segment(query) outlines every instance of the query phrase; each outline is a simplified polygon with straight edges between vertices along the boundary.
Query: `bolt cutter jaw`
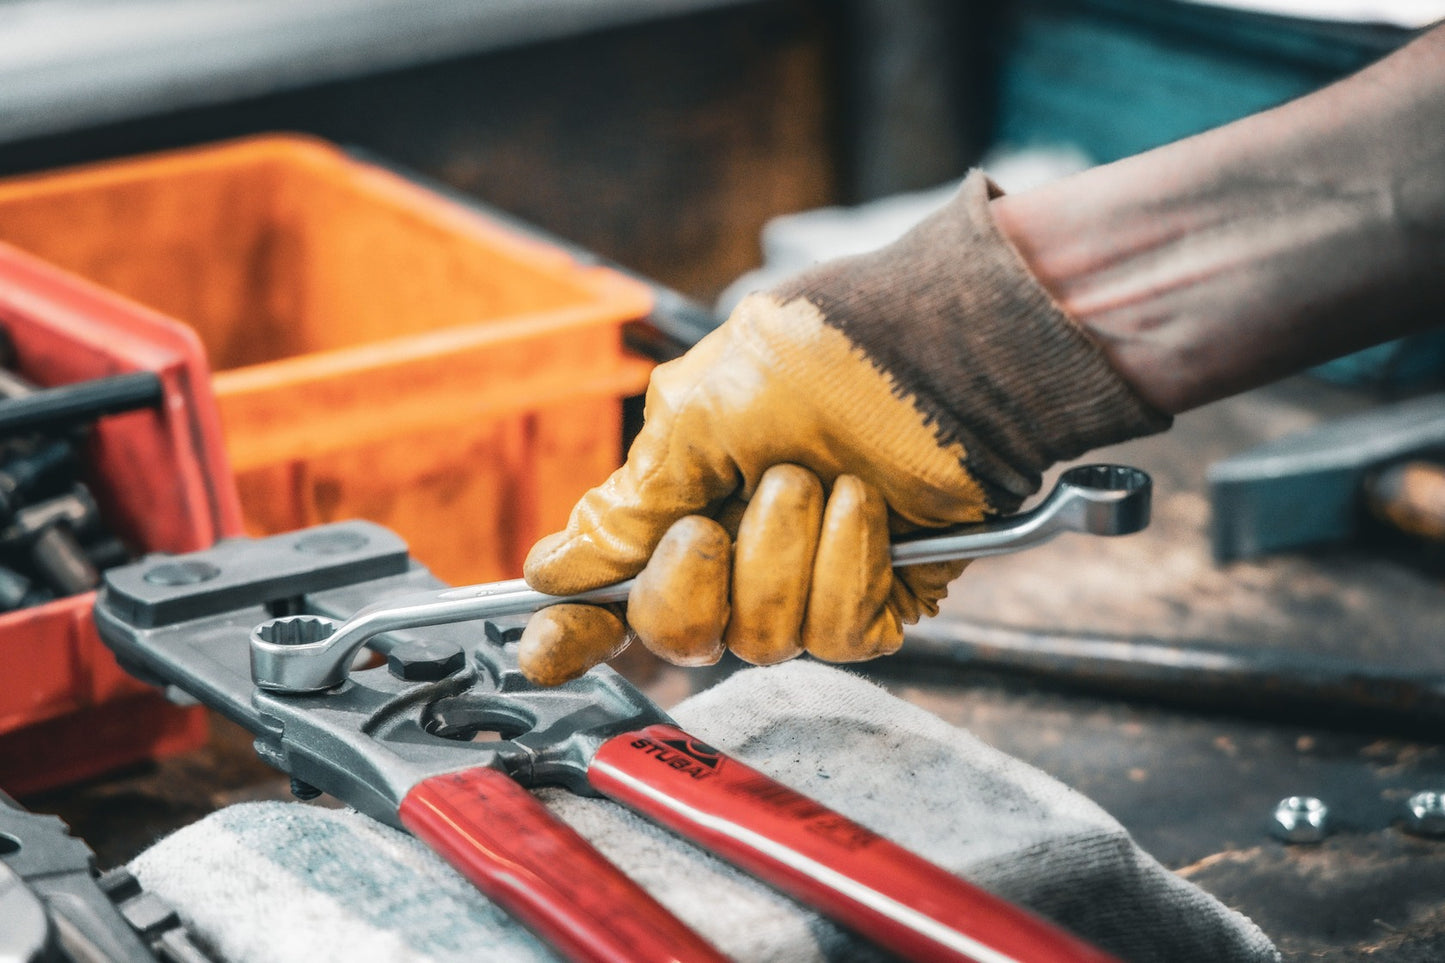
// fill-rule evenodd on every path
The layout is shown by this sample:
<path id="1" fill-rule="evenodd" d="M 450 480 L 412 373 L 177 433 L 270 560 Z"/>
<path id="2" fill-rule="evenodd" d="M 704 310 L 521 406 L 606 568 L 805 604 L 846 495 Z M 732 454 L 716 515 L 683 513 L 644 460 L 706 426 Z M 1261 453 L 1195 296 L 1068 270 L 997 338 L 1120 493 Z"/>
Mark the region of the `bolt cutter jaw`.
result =
<path id="1" fill-rule="evenodd" d="M 313 693 L 282 693 L 258 687 L 252 679 L 249 653 L 252 630 L 282 609 L 306 628 L 343 619 L 369 604 L 443 586 L 405 555 L 405 545 L 391 532 L 365 522 L 350 522 L 260 540 L 231 540 L 189 557 L 191 571 L 215 574 L 190 584 L 146 577 L 159 568 L 174 569 L 174 559 L 156 557 L 110 573 L 95 606 L 100 633 L 121 660 L 142 677 L 183 690 L 254 733 L 258 755 L 287 774 L 389 824 L 398 825 L 397 807 L 413 786 L 435 775 L 480 767 L 497 769 L 526 786 L 553 784 L 591 795 L 586 766 L 598 747 L 613 735 L 668 720 L 646 697 L 606 666 L 559 688 L 540 688 L 523 677 L 504 629 L 474 623 L 436 626 L 376 637 L 369 652 L 374 662 L 407 646 L 455 647 L 462 655 L 455 670 L 436 680 L 403 679 L 392 663 L 352 670 L 338 686 Z"/>

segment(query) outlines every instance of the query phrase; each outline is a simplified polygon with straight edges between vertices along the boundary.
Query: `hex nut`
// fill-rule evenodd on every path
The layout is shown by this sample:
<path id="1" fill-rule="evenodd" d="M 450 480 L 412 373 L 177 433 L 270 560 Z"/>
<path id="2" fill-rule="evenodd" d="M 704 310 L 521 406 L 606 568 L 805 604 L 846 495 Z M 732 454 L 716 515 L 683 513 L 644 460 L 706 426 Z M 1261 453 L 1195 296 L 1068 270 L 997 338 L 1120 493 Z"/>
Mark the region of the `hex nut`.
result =
<path id="1" fill-rule="evenodd" d="M 436 681 L 447 677 L 461 669 L 465 664 L 465 655 L 460 645 L 448 641 L 426 640 L 414 640 L 397 644 L 387 655 L 388 669 L 394 677 L 406 681 Z"/>
<path id="2" fill-rule="evenodd" d="M 1411 796 L 1406 802 L 1406 815 L 1402 826 L 1406 831 L 1414 835 L 1429 837 L 1445 837 L 1445 795 L 1437 791 L 1422 791 Z"/>
<path id="3" fill-rule="evenodd" d="M 526 624 L 530 616 L 526 614 L 489 618 L 484 623 L 484 631 L 489 641 L 497 645 L 504 645 L 519 642 Z"/>
<path id="4" fill-rule="evenodd" d="M 1280 801 L 1274 810 L 1270 825 L 1271 835 L 1285 843 L 1316 843 L 1322 841 L 1330 832 L 1329 809 L 1319 798 L 1307 796 L 1291 796 Z"/>
<path id="5" fill-rule="evenodd" d="M 369 540 L 363 533 L 347 530 L 323 530 L 305 535 L 296 542 L 294 547 L 297 552 L 324 556 L 351 553 L 369 545 Z"/>

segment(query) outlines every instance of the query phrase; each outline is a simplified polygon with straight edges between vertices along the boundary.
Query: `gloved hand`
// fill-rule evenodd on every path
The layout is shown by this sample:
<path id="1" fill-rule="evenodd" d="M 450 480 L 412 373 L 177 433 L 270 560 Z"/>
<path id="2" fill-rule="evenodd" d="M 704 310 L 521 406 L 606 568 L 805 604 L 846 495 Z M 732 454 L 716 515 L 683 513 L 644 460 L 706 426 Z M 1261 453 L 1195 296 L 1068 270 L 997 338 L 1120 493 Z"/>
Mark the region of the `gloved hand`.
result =
<path id="1" fill-rule="evenodd" d="M 1147 406 L 1110 366 L 1099 347 L 1057 307 L 994 224 L 987 209 L 994 188 L 976 172 L 947 207 L 881 251 L 824 264 L 769 292 L 745 298 L 728 320 L 681 358 L 656 369 L 646 399 L 645 423 L 622 468 L 580 500 L 563 531 L 539 540 L 525 561 L 525 579 L 542 592 L 567 595 L 638 575 L 625 612 L 581 605 L 555 605 L 531 617 L 518 652 L 523 672 L 541 684 L 558 684 L 619 653 L 634 632 L 649 649 L 677 665 L 711 664 L 728 648 L 750 663 L 767 664 L 808 652 L 830 661 L 864 660 L 898 649 L 904 626 L 932 613 L 964 562 L 890 569 L 891 534 L 974 521 L 1013 509 L 1039 486 L 1042 469 L 1095 447 L 1166 428 L 1170 419 Z"/>

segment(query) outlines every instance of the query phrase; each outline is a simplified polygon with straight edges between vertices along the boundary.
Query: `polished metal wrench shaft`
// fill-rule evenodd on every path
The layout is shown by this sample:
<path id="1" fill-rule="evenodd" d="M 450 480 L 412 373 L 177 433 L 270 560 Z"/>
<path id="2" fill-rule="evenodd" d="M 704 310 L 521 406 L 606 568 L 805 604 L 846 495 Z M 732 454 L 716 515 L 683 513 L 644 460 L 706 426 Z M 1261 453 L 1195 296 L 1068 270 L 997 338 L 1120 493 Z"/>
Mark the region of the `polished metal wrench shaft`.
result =
<path id="1" fill-rule="evenodd" d="M 304 625 L 289 626 L 282 634 L 258 631 L 251 638 L 251 669 L 257 687 L 280 692 L 312 692 L 331 688 L 344 682 L 355 652 L 378 634 L 436 625 L 529 613 L 558 603 L 613 603 L 626 601 L 633 584 L 632 579 L 571 596 L 553 596 L 531 589 L 523 580 L 519 579 L 414 594 L 366 606 L 323 638 L 308 639 Z M 1103 464 L 1082 466 L 1065 472 L 1045 500 L 1029 511 L 979 524 L 963 526 L 897 542 L 891 550 L 892 564 L 899 566 L 968 559 L 1013 552 L 1040 544 L 1066 531 L 1114 537 L 1139 531 L 1149 523 L 1151 484 L 1148 474 L 1133 467 Z"/>

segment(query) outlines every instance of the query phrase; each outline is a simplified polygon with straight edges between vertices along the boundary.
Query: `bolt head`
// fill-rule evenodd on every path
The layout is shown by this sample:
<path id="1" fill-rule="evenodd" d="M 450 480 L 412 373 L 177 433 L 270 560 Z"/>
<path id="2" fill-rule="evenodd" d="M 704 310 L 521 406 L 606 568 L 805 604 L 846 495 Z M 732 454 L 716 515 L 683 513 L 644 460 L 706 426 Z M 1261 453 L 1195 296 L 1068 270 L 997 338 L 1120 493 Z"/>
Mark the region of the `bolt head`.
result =
<path id="1" fill-rule="evenodd" d="M 165 562 L 150 569 L 143 576 L 143 580 L 149 583 L 169 587 L 175 587 L 199 584 L 214 579 L 221 574 L 220 569 L 209 563 L 196 560 L 175 562 Z"/>
<path id="2" fill-rule="evenodd" d="M 461 647 L 454 642 L 427 640 L 413 640 L 396 645 L 387 655 L 388 668 L 392 675 L 405 681 L 437 681 L 459 671 L 465 665 L 465 656 Z"/>
<path id="3" fill-rule="evenodd" d="M 1429 837 L 1445 837 L 1445 794 L 1437 791 L 1424 791 L 1415 794 L 1408 799 L 1406 805 L 1406 815 L 1403 828 L 1412 834 Z"/>
<path id="4" fill-rule="evenodd" d="M 326 530 L 305 535 L 296 542 L 294 547 L 296 551 L 308 554 L 328 556 L 353 552 L 367 546 L 369 539 L 360 532 L 345 530 Z"/>
<path id="5" fill-rule="evenodd" d="M 1307 796 L 1291 796 L 1280 801 L 1275 808 L 1270 825 L 1271 834 L 1285 843 L 1317 843 L 1324 839 L 1330 831 L 1328 807 L 1319 798 Z"/>
<path id="6" fill-rule="evenodd" d="M 497 645 L 505 645 L 519 641 L 530 616 L 526 614 L 496 617 L 485 620 L 484 625 L 484 631 L 488 640 Z"/>
<path id="7" fill-rule="evenodd" d="M 252 634 L 253 639 L 274 645 L 287 646 L 313 645 L 324 641 L 335 633 L 337 624 L 334 620 L 320 616 L 302 614 L 273 618 L 254 627 Z"/>

